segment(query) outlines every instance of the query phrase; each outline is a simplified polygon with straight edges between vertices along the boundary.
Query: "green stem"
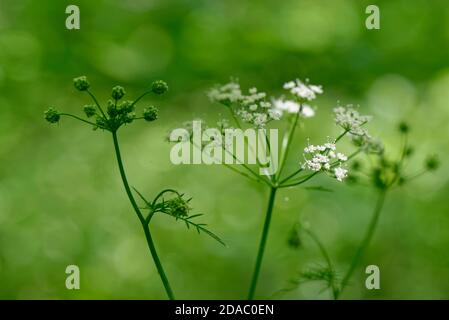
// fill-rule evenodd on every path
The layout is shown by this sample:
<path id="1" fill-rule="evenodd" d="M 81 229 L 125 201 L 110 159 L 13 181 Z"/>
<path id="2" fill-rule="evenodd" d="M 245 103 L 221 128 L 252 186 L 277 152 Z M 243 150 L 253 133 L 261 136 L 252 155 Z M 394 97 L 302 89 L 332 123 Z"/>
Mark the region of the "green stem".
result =
<path id="1" fill-rule="evenodd" d="M 292 182 L 293 183 L 284 184 L 280 185 L 279 188 L 283 188 L 295 186 L 306 182 L 312 178 L 316 175 L 320 173 L 321 173 L 321 171 L 317 171 L 309 175 L 298 181 Z"/>
<path id="2" fill-rule="evenodd" d="M 100 105 L 98 101 L 91 91 L 87 90 L 86 92 L 90 95 L 92 99 L 95 103 L 97 107 L 103 116 L 106 121 L 108 119 L 106 115 Z"/>
<path id="3" fill-rule="evenodd" d="M 253 300 L 255 292 L 259 275 L 263 257 L 267 239 L 273 210 L 275 199 L 277 188 L 271 186 L 268 205 L 262 234 L 261 239 L 259 246 L 258 253 L 254 270 L 250 287 L 248 296 L 248 300 Z"/>
<path id="4" fill-rule="evenodd" d="M 63 113 L 59 113 L 59 115 L 64 116 L 72 117 L 73 118 L 88 124 L 91 125 L 96 126 L 96 124 L 87 120 L 85 120 L 77 116 L 71 114 Z"/>
<path id="5" fill-rule="evenodd" d="M 352 261 L 350 266 L 343 279 L 341 285 L 341 287 L 336 297 L 337 300 L 338 298 L 345 288 L 355 269 L 362 258 L 372 238 L 378 223 L 379 217 L 383 207 L 385 200 L 386 190 L 381 190 L 378 197 L 374 212 L 367 230 L 365 235 Z"/>
<path id="6" fill-rule="evenodd" d="M 293 137 L 294 137 L 295 130 L 299 119 L 299 111 L 295 116 L 291 126 L 287 138 L 286 136 L 287 140 L 285 140 L 285 136 L 282 143 L 282 149 L 280 165 L 277 174 L 276 179 L 281 176 L 283 168 L 285 164 Z"/>
<path id="7" fill-rule="evenodd" d="M 174 300 L 175 299 L 167 277 L 162 266 L 161 262 L 159 258 L 150 232 L 149 227 L 136 202 L 132 194 L 130 187 L 128 183 L 123 164 L 120 152 L 117 134 L 114 130 L 112 133 L 113 137 L 115 151 L 122 180 L 127 194 L 130 201 L 142 225 L 150 251 L 159 274 L 162 281 L 167 294 L 170 300 Z"/>

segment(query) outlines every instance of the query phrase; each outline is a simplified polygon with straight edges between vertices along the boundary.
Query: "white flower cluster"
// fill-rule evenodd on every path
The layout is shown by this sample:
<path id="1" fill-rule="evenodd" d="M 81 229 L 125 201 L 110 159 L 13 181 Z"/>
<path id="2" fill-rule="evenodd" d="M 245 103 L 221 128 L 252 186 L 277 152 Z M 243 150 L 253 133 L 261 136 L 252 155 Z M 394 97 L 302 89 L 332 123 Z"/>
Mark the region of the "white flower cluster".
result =
<path id="1" fill-rule="evenodd" d="M 300 116 L 307 118 L 313 117 L 315 115 L 315 111 L 310 105 L 297 103 L 297 102 L 289 100 L 277 99 L 276 98 L 273 102 L 274 107 L 278 110 L 283 114 L 284 112 L 291 113 L 295 114 L 299 112 Z"/>
<path id="2" fill-rule="evenodd" d="M 251 88 L 248 95 L 243 95 L 239 101 L 240 107 L 236 112 L 236 113 L 244 122 L 253 124 L 255 127 L 260 128 L 265 126 L 269 121 L 274 120 L 280 120 L 282 113 L 273 106 L 272 103 L 266 100 L 266 92 L 258 92 L 257 88 Z"/>
<path id="3" fill-rule="evenodd" d="M 242 94 L 239 83 L 232 81 L 224 85 L 211 89 L 208 93 L 208 97 L 214 102 L 218 102 L 229 106 L 230 105 L 235 102 L 237 102 L 242 98 Z"/>
<path id="4" fill-rule="evenodd" d="M 336 145 L 333 143 L 326 143 L 323 145 L 310 145 L 304 149 L 304 154 L 305 162 L 302 166 L 303 168 L 318 172 L 319 171 L 324 171 L 332 173 L 338 181 L 343 181 L 347 176 L 348 170 L 343 168 L 341 165 L 344 162 L 348 160 L 347 156 L 342 153 L 336 151 Z M 338 165 L 338 167 L 334 166 Z"/>
<path id="5" fill-rule="evenodd" d="M 378 139 L 373 137 L 369 134 L 367 129 L 362 127 L 365 124 L 370 121 L 372 117 L 367 115 L 361 115 L 351 104 L 345 107 L 339 106 L 334 109 L 335 116 L 335 120 L 336 124 L 340 126 L 350 134 L 353 142 L 358 146 L 362 148 L 365 152 L 370 153 L 375 153 L 377 154 L 382 153 L 384 148 L 382 142 Z"/>
<path id="6" fill-rule="evenodd" d="M 365 124 L 371 120 L 371 116 L 361 115 L 358 111 L 354 109 L 352 105 L 349 105 L 345 107 L 339 106 L 334 108 L 335 120 L 336 124 L 340 126 L 351 134 L 361 136 L 367 136 L 368 134 L 367 130 L 361 127 Z"/>
<path id="7" fill-rule="evenodd" d="M 317 94 L 322 94 L 323 92 L 322 86 L 316 85 L 312 85 L 308 83 L 308 79 L 305 83 L 297 79 L 294 81 L 290 81 L 284 84 L 283 88 L 290 91 L 290 93 L 299 98 L 304 99 L 310 101 L 315 99 Z"/>

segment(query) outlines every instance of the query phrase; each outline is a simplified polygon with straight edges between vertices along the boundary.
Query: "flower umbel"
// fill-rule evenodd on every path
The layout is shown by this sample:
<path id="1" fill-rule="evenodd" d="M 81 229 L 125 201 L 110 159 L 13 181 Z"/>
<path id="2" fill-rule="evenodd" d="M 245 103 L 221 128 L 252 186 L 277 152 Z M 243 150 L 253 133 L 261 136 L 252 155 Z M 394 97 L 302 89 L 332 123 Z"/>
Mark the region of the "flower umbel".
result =
<path id="1" fill-rule="evenodd" d="M 308 169 L 316 172 L 321 171 L 332 173 L 338 181 L 343 181 L 347 176 L 348 170 L 341 167 L 341 164 L 347 161 L 348 157 L 342 153 L 336 151 L 336 145 L 333 143 L 327 143 L 322 145 L 310 145 L 304 149 L 304 156 L 306 160 L 302 165 L 302 169 Z"/>
<path id="2" fill-rule="evenodd" d="M 168 91 L 168 87 L 167 83 L 161 80 L 157 80 L 152 83 L 152 92 L 159 95 L 163 94 Z"/>
<path id="3" fill-rule="evenodd" d="M 73 79 L 73 80 L 75 88 L 80 91 L 85 91 L 89 89 L 90 85 L 89 81 L 88 81 L 86 76 L 81 76 L 79 77 Z"/>
<path id="4" fill-rule="evenodd" d="M 122 125 L 131 123 L 136 120 L 143 119 L 149 121 L 153 121 L 157 119 L 157 110 L 154 106 L 145 109 L 141 118 L 136 117 L 135 112 L 136 103 L 146 95 L 150 93 L 161 94 L 167 91 L 168 87 L 166 83 L 162 81 L 154 81 L 150 89 L 133 101 L 126 100 L 119 102 L 125 95 L 125 89 L 120 86 L 115 86 L 112 90 L 112 98 L 107 103 L 106 113 L 93 94 L 88 90 L 90 85 L 86 77 L 82 76 L 74 79 L 74 87 L 80 91 L 85 91 L 89 94 L 95 105 L 88 105 L 84 106 L 83 111 L 88 119 L 83 119 L 75 115 L 59 112 L 53 107 L 49 108 L 45 113 L 45 119 L 51 123 L 55 123 L 59 122 L 61 116 L 67 116 L 83 122 L 87 124 L 95 129 L 100 128 L 111 132 L 115 153 L 120 174 L 126 193 L 133 208 L 143 228 L 149 250 L 167 294 L 170 299 L 174 300 L 174 295 L 157 252 L 154 242 L 151 235 L 150 224 L 150 220 L 156 212 L 162 212 L 185 222 L 187 227 L 194 226 L 198 232 L 204 232 L 223 244 L 220 238 L 205 228 L 205 224 L 198 224 L 190 220 L 200 215 L 189 216 L 190 208 L 188 204 L 190 200 L 185 200 L 182 195 L 175 191 L 166 189 L 159 194 L 151 204 L 142 197 L 146 204 L 145 208 L 150 210 L 149 214 L 145 216 L 143 211 L 137 204 L 130 187 L 123 163 L 119 145 L 117 131 Z M 165 202 L 162 196 L 168 192 L 176 195 Z M 93 121 L 89 120 L 94 117 Z"/>
<path id="5" fill-rule="evenodd" d="M 125 94 L 125 89 L 121 86 L 115 86 L 114 88 L 113 86 L 111 97 L 116 100 L 120 100 Z"/>
<path id="6" fill-rule="evenodd" d="M 346 131 L 353 135 L 360 136 L 364 136 L 368 134 L 367 130 L 361 127 L 372 119 L 370 116 L 362 115 L 351 105 L 347 105 L 346 107 L 340 106 L 334 108 L 335 120 L 336 124 L 343 128 Z"/>
<path id="7" fill-rule="evenodd" d="M 315 99 L 318 94 L 322 94 L 323 90 L 321 86 L 319 85 L 313 85 L 308 83 L 307 79 L 306 82 L 302 82 L 301 80 L 297 79 L 296 80 L 285 83 L 283 87 L 284 89 L 289 91 L 292 95 L 300 99 L 310 101 Z"/>
<path id="8" fill-rule="evenodd" d="M 121 126 L 132 123 L 133 121 L 143 119 L 147 121 L 153 121 L 157 119 L 158 115 L 158 109 L 152 106 L 143 110 L 143 117 L 136 117 L 135 109 L 137 102 L 149 93 L 162 94 L 168 90 L 168 86 L 164 81 L 160 80 L 154 81 L 151 86 L 151 89 L 145 92 L 134 101 L 126 100 L 119 102 L 126 94 L 125 89 L 121 86 L 115 86 L 112 88 L 111 99 L 107 102 L 106 113 L 95 97 L 89 90 L 90 84 L 84 75 L 73 80 L 75 88 L 81 91 L 86 91 L 92 98 L 94 104 L 84 106 L 83 110 L 87 118 L 94 118 L 93 121 L 83 119 L 72 114 L 60 113 L 54 108 L 49 108 L 45 113 L 45 119 L 51 123 L 55 123 L 59 122 L 61 116 L 67 116 L 81 121 L 90 125 L 94 129 L 102 129 L 112 132 L 116 132 Z"/>
<path id="9" fill-rule="evenodd" d="M 55 108 L 51 107 L 46 111 L 44 113 L 44 117 L 48 122 L 53 124 L 54 123 L 58 123 L 61 117 L 59 113 Z"/>

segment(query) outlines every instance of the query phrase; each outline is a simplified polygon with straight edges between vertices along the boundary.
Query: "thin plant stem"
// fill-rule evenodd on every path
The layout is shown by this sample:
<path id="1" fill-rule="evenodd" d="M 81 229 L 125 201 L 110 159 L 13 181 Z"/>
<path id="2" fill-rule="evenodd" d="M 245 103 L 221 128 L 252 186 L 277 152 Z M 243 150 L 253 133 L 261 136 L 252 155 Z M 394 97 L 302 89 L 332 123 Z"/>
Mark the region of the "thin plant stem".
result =
<path id="1" fill-rule="evenodd" d="M 102 115 L 103 115 L 104 119 L 107 119 L 107 117 L 100 105 L 98 101 L 91 91 L 87 90 L 86 92 L 90 95 L 92 99 L 95 103 Z"/>
<path id="2" fill-rule="evenodd" d="M 96 126 L 96 124 L 92 122 L 85 120 L 77 116 L 70 114 L 64 113 L 60 113 L 61 116 L 66 116 L 71 117 L 78 120 L 88 124 L 91 125 Z"/>
<path id="3" fill-rule="evenodd" d="M 343 278 L 340 289 L 336 297 L 337 300 L 347 285 L 349 280 L 358 264 L 362 258 L 367 248 L 370 243 L 378 223 L 379 217 L 383 207 L 385 200 L 386 194 L 386 190 L 380 190 L 374 211 L 374 212 L 364 237 L 352 261 L 348 270 Z"/>
<path id="4" fill-rule="evenodd" d="M 138 100 L 139 101 L 148 94 L 149 94 L 153 91 L 149 91 L 145 92 L 138 97 L 138 98 L 133 101 L 131 105 L 133 106 L 133 105 L 137 104 Z"/>
<path id="5" fill-rule="evenodd" d="M 300 168 L 285 178 L 280 181 L 279 184 L 281 185 L 297 175 L 299 173 L 303 171 L 304 170 L 301 166 Z"/>
<path id="6" fill-rule="evenodd" d="M 264 253 L 267 239 L 271 220 L 275 199 L 277 188 L 271 186 L 267 210 L 266 213 L 264 225 L 260 242 L 259 246 L 258 253 L 252 278 L 248 296 L 248 300 L 253 300 L 255 293 L 260 271 Z"/>
<path id="7" fill-rule="evenodd" d="M 298 181 L 297 181 L 287 184 L 280 185 L 279 188 L 283 188 L 290 187 L 294 186 L 299 185 L 306 182 L 312 178 L 316 175 L 320 173 L 321 173 L 321 171 L 317 171 L 309 175 Z"/>
<path id="8" fill-rule="evenodd" d="M 240 174 L 249 179 L 256 182 L 261 182 L 270 185 L 268 181 L 264 179 L 263 179 L 247 166 L 243 163 L 240 164 L 250 173 L 255 177 L 250 176 L 246 173 L 239 170 L 226 163 L 223 163 L 224 166 L 235 172 Z M 224 148 L 223 146 L 223 150 L 232 156 L 236 162 L 236 163 L 240 162 L 238 160 L 233 153 L 228 151 L 225 146 Z M 191 142 L 193 146 L 194 147 L 201 151 L 201 147 L 196 144 L 192 142 Z M 214 155 L 214 159 L 216 159 L 221 160 L 216 157 Z"/>
<path id="9" fill-rule="evenodd" d="M 250 144 L 249 140 L 247 136 L 244 136 L 244 140 L 246 144 L 249 148 L 249 150 L 251 153 L 256 159 L 256 161 L 260 168 L 262 166 L 259 160 L 258 155 L 251 144 Z M 228 107 L 229 112 L 230 112 L 234 122 L 240 130 L 244 131 L 242 126 L 239 120 L 236 116 L 234 112 L 231 108 L 232 107 Z"/>
<path id="10" fill-rule="evenodd" d="M 163 267 L 159 258 L 151 235 L 148 224 L 146 220 L 140 210 L 135 200 L 130 188 L 125 172 L 121 156 L 117 135 L 116 131 L 113 131 L 112 134 L 113 135 L 114 147 L 118 163 L 120 173 L 126 192 L 134 210 L 136 213 L 142 225 L 145 234 L 149 249 L 165 289 L 168 296 L 170 300 L 174 300 L 175 298 L 167 277 L 164 271 Z"/>
<path id="11" fill-rule="evenodd" d="M 280 177 L 287 158 L 290 147 L 295 131 L 299 118 L 299 113 L 300 112 L 296 113 L 295 117 L 289 131 L 288 136 L 286 136 L 287 140 L 283 139 L 282 145 L 282 149 L 280 165 L 278 170 L 277 177 Z"/>

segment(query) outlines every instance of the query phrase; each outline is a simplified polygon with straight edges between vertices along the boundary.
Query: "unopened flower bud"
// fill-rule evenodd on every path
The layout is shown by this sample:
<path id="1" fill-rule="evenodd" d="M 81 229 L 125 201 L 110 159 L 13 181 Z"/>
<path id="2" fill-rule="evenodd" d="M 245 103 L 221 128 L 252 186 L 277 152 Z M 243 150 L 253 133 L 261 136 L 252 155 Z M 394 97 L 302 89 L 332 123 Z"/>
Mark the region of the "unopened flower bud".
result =
<path id="1" fill-rule="evenodd" d="M 86 76 L 82 76 L 78 77 L 73 79 L 73 80 L 75 88 L 80 91 L 85 91 L 90 88 L 90 84 L 87 79 Z"/>
<path id="2" fill-rule="evenodd" d="M 156 120 L 158 117 L 158 110 L 156 107 L 152 106 L 149 107 L 144 109 L 143 112 L 143 117 L 145 120 L 150 122 Z"/>
<path id="3" fill-rule="evenodd" d="M 173 216 L 177 218 L 182 217 L 187 217 L 189 212 L 191 209 L 188 204 L 188 201 L 184 200 L 181 196 L 173 199 L 171 199 L 166 202 L 168 209 L 168 213 Z"/>
<path id="4" fill-rule="evenodd" d="M 44 116 L 47 122 L 48 121 L 50 123 L 58 123 L 60 119 L 60 115 L 58 111 L 55 108 L 51 107 L 46 111 L 44 112 Z"/>
<path id="5" fill-rule="evenodd" d="M 120 100 L 125 94 L 125 91 L 123 87 L 121 86 L 114 86 L 112 90 L 112 98 L 116 100 Z"/>
<path id="6" fill-rule="evenodd" d="M 168 87 L 167 83 L 161 80 L 157 80 L 152 83 L 152 87 L 151 89 L 153 93 L 158 94 L 162 94 L 168 91 Z"/>
<path id="7" fill-rule="evenodd" d="M 84 110 L 85 113 L 88 118 L 89 116 L 89 118 L 95 115 L 96 113 L 96 107 L 93 105 L 85 105 L 83 110 Z"/>

